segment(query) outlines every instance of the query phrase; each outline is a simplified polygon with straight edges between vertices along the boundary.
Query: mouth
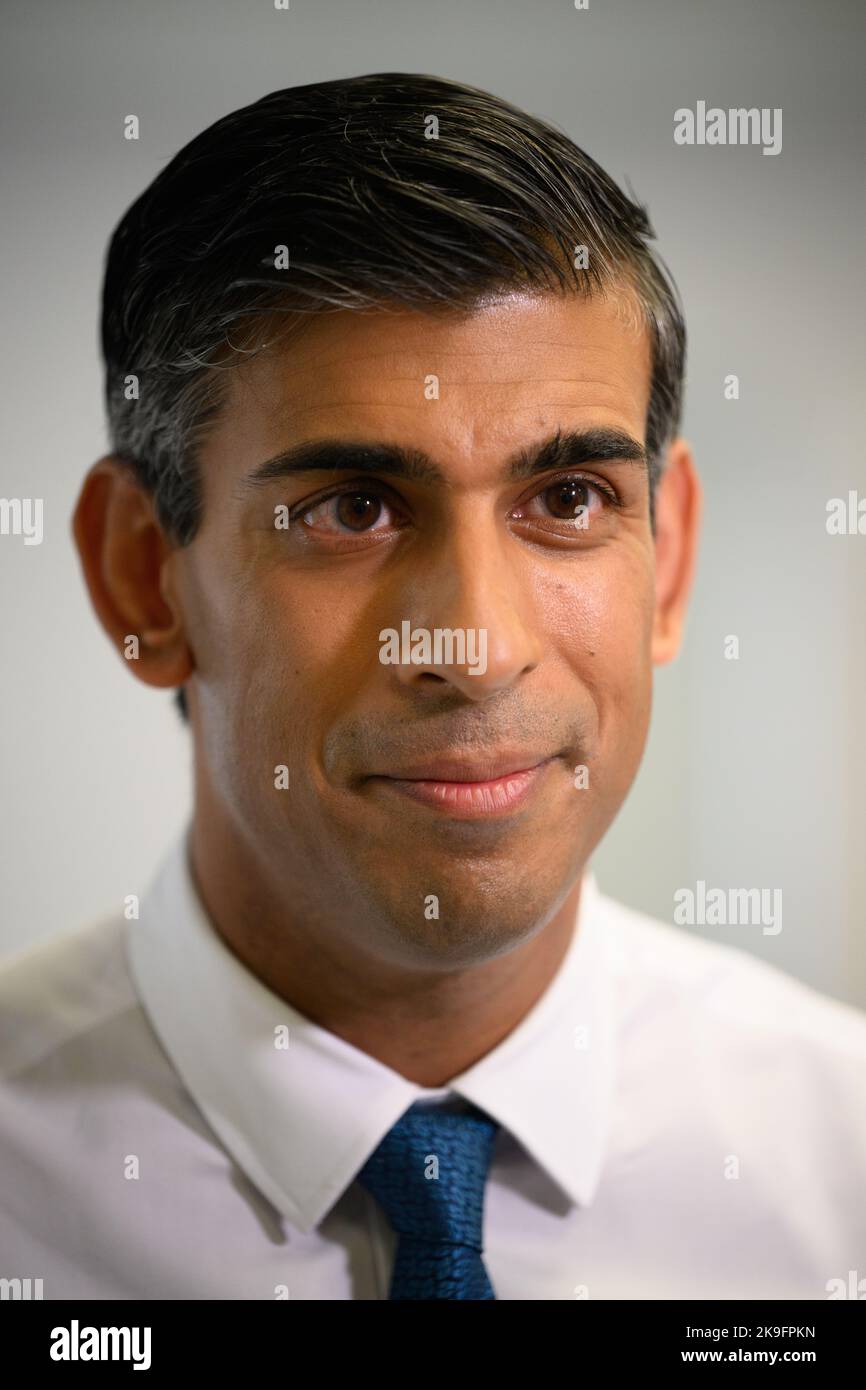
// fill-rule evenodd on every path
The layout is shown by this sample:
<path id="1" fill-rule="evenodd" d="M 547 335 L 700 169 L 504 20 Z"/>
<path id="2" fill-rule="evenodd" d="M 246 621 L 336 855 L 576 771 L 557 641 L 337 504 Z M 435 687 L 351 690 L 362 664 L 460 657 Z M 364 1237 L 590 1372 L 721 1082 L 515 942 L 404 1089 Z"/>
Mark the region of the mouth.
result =
<path id="1" fill-rule="evenodd" d="M 459 819 L 487 818 L 506 815 L 524 806 L 545 776 L 556 756 L 538 757 L 517 754 L 504 756 L 473 764 L 465 760 L 441 758 L 400 772 L 370 776 L 368 783 L 381 789 L 387 795 L 394 794 Z"/>

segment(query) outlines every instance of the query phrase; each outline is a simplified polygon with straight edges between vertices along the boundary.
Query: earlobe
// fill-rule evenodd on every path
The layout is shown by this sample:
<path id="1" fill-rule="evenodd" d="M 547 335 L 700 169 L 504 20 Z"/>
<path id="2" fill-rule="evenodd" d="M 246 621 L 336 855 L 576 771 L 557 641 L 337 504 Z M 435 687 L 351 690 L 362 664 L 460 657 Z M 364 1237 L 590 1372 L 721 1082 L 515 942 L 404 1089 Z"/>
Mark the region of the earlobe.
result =
<path id="1" fill-rule="evenodd" d="M 156 518 L 152 501 L 123 460 L 107 455 L 92 466 L 83 482 L 73 516 L 73 535 L 93 607 L 112 644 L 143 682 L 161 688 L 179 686 L 191 676 L 193 664 L 185 636 L 180 605 L 174 598 L 166 601 L 164 579 L 173 549 Z"/>
<path id="2" fill-rule="evenodd" d="M 695 569 L 702 505 L 702 491 L 690 448 L 684 439 L 677 438 L 670 446 L 666 465 L 657 488 L 655 558 L 656 596 L 651 649 L 652 662 L 658 666 L 675 659 L 681 644 L 687 606 Z"/>

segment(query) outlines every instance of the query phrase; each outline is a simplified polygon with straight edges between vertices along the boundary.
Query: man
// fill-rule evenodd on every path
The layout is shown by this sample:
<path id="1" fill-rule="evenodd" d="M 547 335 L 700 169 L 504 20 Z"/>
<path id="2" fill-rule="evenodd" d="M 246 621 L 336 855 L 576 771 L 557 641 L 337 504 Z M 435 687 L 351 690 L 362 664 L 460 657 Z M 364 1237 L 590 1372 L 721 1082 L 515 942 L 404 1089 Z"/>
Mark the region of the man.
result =
<path id="1" fill-rule="evenodd" d="M 194 746 L 195 815 L 138 905 L 9 963 L 3 973 L 1 1274 L 44 1279 L 44 1298 L 387 1299 L 825 1298 L 865 1257 L 866 1021 L 743 953 L 626 910 L 602 896 L 587 866 L 636 775 L 648 728 L 652 669 L 679 649 L 699 527 L 699 481 L 679 426 L 686 337 L 674 289 L 649 247 L 648 218 L 565 136 L 485 93 L 428 77 L 388 73 L 279 91 L 219 121 L 184 148 L 125 215 L 110 244 L 102 324 L 112 451 L 89 470 L 75 510 L 74 535 L 95 613 L 133 675 L 155 688 L 178 688 Z"/>

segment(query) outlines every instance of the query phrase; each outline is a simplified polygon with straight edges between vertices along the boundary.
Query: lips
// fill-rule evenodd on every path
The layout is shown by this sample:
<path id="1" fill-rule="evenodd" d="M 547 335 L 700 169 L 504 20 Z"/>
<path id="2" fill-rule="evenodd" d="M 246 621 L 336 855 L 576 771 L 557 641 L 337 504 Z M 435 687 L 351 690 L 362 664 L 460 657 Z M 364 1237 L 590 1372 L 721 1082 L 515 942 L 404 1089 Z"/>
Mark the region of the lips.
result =
<path id="1" fill-rule="evenodd" d="M 505 749 L 488 752 L 483 758 L 442 754 L 383 772 L 370 775 L 365 779 L 374 796 L 396 797 L 406 805 L 408 801 L 457 823 L 473 820 L 506 821 L 527 806 L 543 784 L 557 756 L 533 750 Z"/>
<path id="2" fill-rule="evenodd" d="M 523 752 L 511 750 L 487 756 L 483 759 L 472 759 L 441 755 L 404 767 L 391 769 L 373 775 L 401 781 L 423 781 L 439 783 L 482 783 L 489 782 L 530 770 L 549 760 L 552 755 L 542 752 Z"/>

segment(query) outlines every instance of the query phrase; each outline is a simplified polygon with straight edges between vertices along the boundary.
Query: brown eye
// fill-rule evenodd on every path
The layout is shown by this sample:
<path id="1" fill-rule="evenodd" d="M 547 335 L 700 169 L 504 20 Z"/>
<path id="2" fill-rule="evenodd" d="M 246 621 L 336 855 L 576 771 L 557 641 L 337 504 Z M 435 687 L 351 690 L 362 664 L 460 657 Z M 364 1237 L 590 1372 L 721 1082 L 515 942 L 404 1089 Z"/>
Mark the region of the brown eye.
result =
<path id="1" fill-rule="evenodd" d="M 565 479 L 546 489 L 542 495 L 546 506 L 552 515 L 560 519 L 573 519 L 579 507 L 588 506 L 590 489 L 586 483 L 576 479 Z"/>
<path id="2" fill-rule="evenodd" d="M 310 533 L 334 537 L 351 533 L 356 535 L 377 534 L 393 522 L 392 508 L 388 500 L 375 491 L 350 488 L 320 500 L 300 515 L 303 523 Z"/>
<path id="3" fill-rule="evenodd" d="M 337 499 L 336 518 L 341 524 L 353 530 L 360 531 L 375 523 L 381 514 L 382 508 L 382 499 L 370 493 L 353 492 L 341 494 Z"/>
<path id="4" fill-rule="evenodd" d="M 618 506 L 616 494 L 606 484 L 577 475 L 560 477 L 518 507 L 510 514 L 517 520 L 535 521 L 538 530 L 552 534 L 573 536 L 574 532 L 584 532 L 589 529 L 593 518 L 600 518 L 607 508 Z M 561 523 L 560 528 L 554 532 L 551 522 Z"/>

